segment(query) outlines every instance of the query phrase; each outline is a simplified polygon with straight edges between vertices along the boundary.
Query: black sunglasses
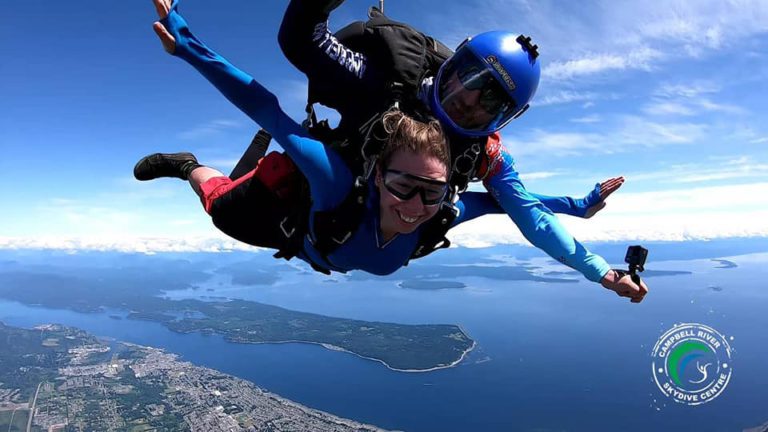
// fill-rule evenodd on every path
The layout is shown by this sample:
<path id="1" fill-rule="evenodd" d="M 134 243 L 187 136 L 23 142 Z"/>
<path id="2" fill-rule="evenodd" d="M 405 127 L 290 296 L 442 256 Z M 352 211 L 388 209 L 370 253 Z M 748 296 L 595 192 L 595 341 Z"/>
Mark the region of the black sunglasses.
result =
<path id="1" fill-rule="evenodd" d="M 448 190 L 448 186 L 447 182 L 418 176 L 404 172 L 390 169 L 385 171 L 384 182 L 385 188 L 394 196 L 402 200 L 409 200 L 417 194 L 419 194 L 423 204 L 427 206 L 439 204 L 445 197 Z"/>
<path id="2" fill-rule="evenodd" d="M 495 115 L 505 110 L 510 102 L 510 98 L 496 78 L 490 72 L 476 64 L 460 67 L 456 71 L 458 79 L 464 88 L 468 90 L 480 90 L 479 104 L 489 114 Z"/>

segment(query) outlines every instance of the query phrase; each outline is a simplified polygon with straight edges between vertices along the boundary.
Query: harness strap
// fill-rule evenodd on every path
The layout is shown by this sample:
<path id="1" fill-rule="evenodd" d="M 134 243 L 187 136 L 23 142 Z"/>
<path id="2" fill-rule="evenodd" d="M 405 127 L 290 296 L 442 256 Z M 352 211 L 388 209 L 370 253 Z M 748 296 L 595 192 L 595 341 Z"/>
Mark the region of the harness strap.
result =
<path id="1" fill-rule="evenodd" d="M 236 180 L 252 170 L 257 166 L 259 160 L 264 157 L 272 137 L 266 130 L 260 129 L 253 138 L 249 146 L 229 176 L 232 180 Z"/>
<path id="2" fill-rule="evenodd" d="M 445 235 L 455 219 L 458 217 L 458 210 L 452 203 L 452 198 L 442 202 L 440 208 L 434 217 L 430 220 L 424 223 L 419 239 L 417 247 L 409 259 L 415 259 L 424 257 L 439 249 L 450 247 L 451 243 L 449 239 L 447 239 Z M 451 198 L 455 195 L 451 193 Z"/>

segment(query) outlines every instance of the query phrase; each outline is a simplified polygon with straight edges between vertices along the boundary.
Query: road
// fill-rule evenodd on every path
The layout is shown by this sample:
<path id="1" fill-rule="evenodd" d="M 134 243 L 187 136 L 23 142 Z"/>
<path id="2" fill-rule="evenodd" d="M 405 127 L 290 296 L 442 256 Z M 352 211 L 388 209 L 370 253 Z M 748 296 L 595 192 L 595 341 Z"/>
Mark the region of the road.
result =
<path id="1" fill-rule="evenodd" d="M 30 408 L 26 432 L 31 432 L 32 423 L 35 411 L 35 407 L 39 392 L 40 389 L 43 383 L 42 382 L 38 384 L 34 398 L 32 404 Z"/>

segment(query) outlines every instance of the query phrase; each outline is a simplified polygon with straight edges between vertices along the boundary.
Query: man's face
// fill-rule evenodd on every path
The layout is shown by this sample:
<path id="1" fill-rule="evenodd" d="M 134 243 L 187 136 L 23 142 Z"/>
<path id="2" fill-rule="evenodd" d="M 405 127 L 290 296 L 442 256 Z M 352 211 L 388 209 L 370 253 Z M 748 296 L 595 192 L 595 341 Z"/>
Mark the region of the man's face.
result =
<path id="1" fill-rule="evenodd" d="M 486 60 L 479 58 L 467 47 L 458 49 L 454 56 L 445 63 L 435 85 L 435 96 L 440 109 L 456 126 L 469 132 L 490 133 L 497 129 L 512 117 L 517 105 L 509 93 L 506 85 L 499 81 L 496 74 Z"/>
<path id="2" fill-rule="evenodd" d="M 444 96 L 442 99 L 442 106 L 448 116 L 459 126 L 466 129 L 478 129 L 483 127 L 490 123 L 495 117 L 493 114 L 486 112 L 480 104 L 481 90 L 471 90 L 464 87 L 459 78 L 457 73 L 453 72 L 445 83 L 443 88 Z"/>

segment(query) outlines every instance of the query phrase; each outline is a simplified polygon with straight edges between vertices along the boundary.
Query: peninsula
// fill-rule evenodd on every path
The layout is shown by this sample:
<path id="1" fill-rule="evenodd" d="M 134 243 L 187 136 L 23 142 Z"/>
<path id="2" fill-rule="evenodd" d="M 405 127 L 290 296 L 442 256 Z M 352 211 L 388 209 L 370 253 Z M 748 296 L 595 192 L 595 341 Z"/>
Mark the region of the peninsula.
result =
<path id="1" fill-rule="evenodd" d="M 110 271 L 104 270 L 98 272 L 80 271 L 76 274 L 49 270 L 42 272 L 29 270 L 0 272 L 0 298 L 48 308 L 73 310 L 84 313 L 107 313 L 112 317 L 121 317 L 114 311 L 123 311 L 125 318 L 154 321 L 178 333 L 197 332 L 220 335 L 230 342 L 241 343 L 282 343 L 293 342 L 317 344 L 330 349 L 352 353 L 363 358 L 381 362 L 393 370 L 413 372 L 429 371 L 457 365 L 476 344 L 457 324 L 427 324 L 411 325 L 340 318 L 291 310 L 252 301 L 238 300 L 225 301 L 171 300 L 160 296 L 167 288 L 183 289 L 209 276 L 201 273 L 185 272 L 175 275 L 169 271 L 156 273 L 144 268 L 118 268 Z"/>

